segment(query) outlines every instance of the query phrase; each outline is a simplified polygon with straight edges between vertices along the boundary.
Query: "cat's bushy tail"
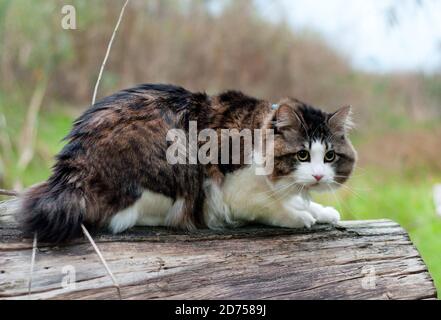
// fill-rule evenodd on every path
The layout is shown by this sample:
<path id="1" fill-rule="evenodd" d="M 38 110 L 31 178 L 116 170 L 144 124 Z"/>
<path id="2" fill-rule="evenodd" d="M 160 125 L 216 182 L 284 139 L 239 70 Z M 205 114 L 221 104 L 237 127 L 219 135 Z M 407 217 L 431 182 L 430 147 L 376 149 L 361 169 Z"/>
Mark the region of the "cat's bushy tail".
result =
<path id="1" fill-rule="evenodd" d="M 39 241 L 53 243 L 59 243 L 71 240 L 81 235 L 81 228 L 86 212 L 86 203 L 81 190 L 68 185 L 62 188 L 58 185 L 53 186 L 48 182 L 44 182 L 25 191 L 19 198 L 20 204 L 16 210 L 15 216 L 20 225 L 22 230 L 26 236 L 33 237 L 36 232 Z"/>

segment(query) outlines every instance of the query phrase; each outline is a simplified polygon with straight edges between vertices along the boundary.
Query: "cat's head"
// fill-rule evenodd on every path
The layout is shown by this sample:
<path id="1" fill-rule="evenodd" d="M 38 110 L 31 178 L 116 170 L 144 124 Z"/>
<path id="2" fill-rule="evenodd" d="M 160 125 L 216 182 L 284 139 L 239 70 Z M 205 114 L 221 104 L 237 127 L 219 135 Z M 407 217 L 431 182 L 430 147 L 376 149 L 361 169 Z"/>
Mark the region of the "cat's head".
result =
<path id="1" fill-rule="evenodd" d="M 344 183 L 350 176 L 355 166 L 357 155 L 348 137 L 348 132 L 351 127 L 351 107 L 344 107 L 333 113 L 327 113 L 312 107 L 294 99 L 286 99 L 280 102 L 273 120 L 273 126 L 275 130 L 274 169 L 271 178 L 274 184 L 287 185 L 291 183 L 298 189 L 304 190 L 325 191 L 336 188 Z"/>

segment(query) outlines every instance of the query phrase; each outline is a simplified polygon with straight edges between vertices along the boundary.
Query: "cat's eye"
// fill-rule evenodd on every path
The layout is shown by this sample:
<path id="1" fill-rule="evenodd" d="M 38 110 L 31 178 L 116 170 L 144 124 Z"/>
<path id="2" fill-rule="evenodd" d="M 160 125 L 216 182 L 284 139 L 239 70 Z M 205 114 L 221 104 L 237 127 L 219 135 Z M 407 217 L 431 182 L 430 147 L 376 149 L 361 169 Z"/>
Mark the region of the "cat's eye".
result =
<path id="1" fill-rule="evenodd" d="M 333 162 L 336 158 L 336 156 L 335 151 L 328 151 L 325 155 L 325 162 Z"/>
<path id="2" fill-rule="evenodd" d="M 309 152 L 305 150 L 303 150 L 299 151 L 296 155 L 298 160 L 302 162 L 306 162 L 310 160 L 310 156 Z"/>

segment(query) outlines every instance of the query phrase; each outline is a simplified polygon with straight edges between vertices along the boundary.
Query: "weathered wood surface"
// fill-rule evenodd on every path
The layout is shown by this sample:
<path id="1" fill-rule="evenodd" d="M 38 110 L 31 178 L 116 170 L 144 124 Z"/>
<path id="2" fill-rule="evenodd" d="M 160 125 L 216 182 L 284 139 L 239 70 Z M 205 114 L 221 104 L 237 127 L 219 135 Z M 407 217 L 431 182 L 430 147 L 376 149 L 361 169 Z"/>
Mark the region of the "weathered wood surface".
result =
<path id="1" fill-rule="evenodd" d="M 201 231 L 191 234 L 174 232 L 163 229 L 136 229 L 129 233 L 116 236 L 104 235 L 95 236 L 97 243 L 120 284 L 123 299 L 431 299 L 436 298 L 436 289 L 423 261 L 404 230 L 394 222 L 382 220 L 343 222 L 335 227 L 320 225 L 311 230 L 296 231 L 283 229 L 251 228 L 223 232 Z M 0 299 L 117 299 L 118 295 L 110 279 L 91 246 L 85 239 L 67 246 L 52 248 L 40 243 L 36 259 L 31 295 L 27 297 L 27 289 L 32 247 L 31 240 L 23 240 L 13 224 L 2 222 L 0 226 Z M 62 279 L 67 276 L 61 271 L 65 267 L 76 272 L 76 289 L 66 289 L 62 288 Z"/>

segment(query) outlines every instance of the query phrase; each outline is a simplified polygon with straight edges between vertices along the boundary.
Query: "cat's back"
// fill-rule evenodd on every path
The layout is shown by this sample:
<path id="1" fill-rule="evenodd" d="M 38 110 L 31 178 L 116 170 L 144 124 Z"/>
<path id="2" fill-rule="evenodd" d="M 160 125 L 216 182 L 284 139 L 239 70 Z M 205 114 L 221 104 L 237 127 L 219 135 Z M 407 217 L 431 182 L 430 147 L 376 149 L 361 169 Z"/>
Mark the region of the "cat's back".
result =
<path id="1" fill-rule="evenodd" d="M 142 84 L 132 88 L 126 89 L 104 98 L 95 103 L 75 121 L 73 129 L 69 137 L 73 137 L 77 135 L 81 135 L 92 130 L 96 130 L 107 127 L 113 127 L 118 124 L 127 125 L 131 122 L 136 121 L 143 121 L 147 122 L 156 120 L 161 118 L 171 125 L 174 121 L 175 116 L 181 113 L 209 104 L 208 97 L 202 93 L 193 93 L 181 87 L 167 84 Z"/>

